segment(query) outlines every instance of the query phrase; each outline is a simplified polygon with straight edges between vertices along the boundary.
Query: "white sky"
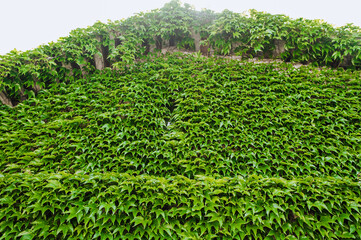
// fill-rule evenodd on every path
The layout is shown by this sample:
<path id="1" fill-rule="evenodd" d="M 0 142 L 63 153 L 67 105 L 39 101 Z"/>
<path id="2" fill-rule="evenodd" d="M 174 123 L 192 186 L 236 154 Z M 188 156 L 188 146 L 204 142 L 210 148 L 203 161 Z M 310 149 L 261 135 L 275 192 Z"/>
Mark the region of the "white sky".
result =
<path id="1" fill-rule="evenodd" d="M 117 20 L 128 17 L 136 13 L 162 7 L 168 0 L 64 0 L 0 0 L 0 54 L 4 54 L 15 48 L 19 50 L 27 50 L 52 41 L 56 41 L 59 37 L 67 36 L 70 31 L 79 27 L 86 27 L 92 25 L 98 20 L 105 22 L 109 19 L 113 20 Z M 211 9 L 217 12 L 227 9 L 236 12 L 242 12 L 249 9 L 255 9 L 259 11 L 265 11 L 274 14 L 284 14 L 294 18 L 302 17 L 310 19 L 323 19 L 332 24 L 340 26 L 350 22 L 361 27 L 361 0 L 344 0 L 342 1 L 328 0 L 221 0 L 182 0 L 182 2 L 189 3 L 199 10 L 203 8 Z"/>

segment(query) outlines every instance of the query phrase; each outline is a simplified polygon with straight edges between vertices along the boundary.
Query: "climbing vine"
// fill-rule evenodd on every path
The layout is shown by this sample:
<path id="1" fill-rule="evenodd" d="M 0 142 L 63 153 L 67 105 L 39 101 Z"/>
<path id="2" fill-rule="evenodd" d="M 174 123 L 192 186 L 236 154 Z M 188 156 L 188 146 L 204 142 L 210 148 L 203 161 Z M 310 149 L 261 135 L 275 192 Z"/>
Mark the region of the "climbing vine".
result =
<path id="1" fill-rule="evenodd" d="M 229 55 L 236 54 L 245 57 L 253 57 L 280 58 L 287 61 L 310 63 L 320 66 L 324 65 L 333 67 L 360 68 L 361 64 L 361 28 L 350 24 L 336 28 L 320 20 L 292 19 L 283 15 L 274 15 L 253 10 L 243 13 L 236 13 L 226 10 L 221 13 L 215 13 L 209 10 L 196 11 L 188 4 L 183 4 L 176 0 L 172 0 L 161 8 L 145 13 L 139 13 L 127 19 L 105 23 L 98 22 L 87 28 L 73 30 L 68 37 L 61 38 L 55 43 L 50 43 L 33 50 L 22 52 L 14 51 L 0 57 L 0 86 L 2 102 L 5 98 L 14 105 L 28 96 L 32 96 L 42 87 L 46 86 L 49 79 L 60 81 L 78 76 L 82 76 L 107 67 L 119 69 L 146 54 L 155 52 L 165 47 L 171 46 L 187 50 L 202 50 L 203 54 L 209 54 L 211 49 L 217 54 Z"/>
<path id="2" fill-rule="evenodd" d="M 36 98 L 30 98 L 13 109 L 0 104 L 0 239 L 241 239 L 360 239 L 361 203 L 361 117 L 361 90 L 360 71 L 303 66 L 298 69 L 287 63 L 259 64 L 176 53 L 142 60 L 120 69 L 106 69 L 71 79 L 71 85 L 67 82 L 52 83 L 41 91 Z"/>

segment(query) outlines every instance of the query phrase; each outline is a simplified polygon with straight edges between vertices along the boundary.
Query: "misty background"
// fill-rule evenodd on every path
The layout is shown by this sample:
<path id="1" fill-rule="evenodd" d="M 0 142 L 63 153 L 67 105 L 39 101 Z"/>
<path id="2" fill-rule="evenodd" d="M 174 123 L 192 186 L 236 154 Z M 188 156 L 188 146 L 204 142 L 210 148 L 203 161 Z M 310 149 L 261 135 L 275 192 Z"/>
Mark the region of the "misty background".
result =
<path id="1" fill-rule="evenodd" d="M 60 1 L 52 0 L 0 0 L 0 27 L 1 31 L 0 40 L 0 54 L 5 54 L 15 48 L 24 51 L 52 41 L 56 41 L 60 37 L 67 36 L 71 30 L 78 28 L 83 28 L 92 25 L 97 21 L 107 22 L 107 20 L 118 20 L 129 17 L 142 11 L 146 11 L 161 7 L 170 0 L 94 0 L 64 0 Z M 337 26 L 341 26 L 351 22 L 361 27 L 361 0 L 346 0 L 342 1 L 326 0 L 247 0 L 182 0 L 181 3 L 189 3 L 198 10 L 205 8 L 210 9 L 216 12 L 221 12 L 225 9 L 240 13 L 250 9 L 254 9 L 267 12 L 274 14 L 283 14 L 293 18 L 322 19 L 331 24 Z"/>

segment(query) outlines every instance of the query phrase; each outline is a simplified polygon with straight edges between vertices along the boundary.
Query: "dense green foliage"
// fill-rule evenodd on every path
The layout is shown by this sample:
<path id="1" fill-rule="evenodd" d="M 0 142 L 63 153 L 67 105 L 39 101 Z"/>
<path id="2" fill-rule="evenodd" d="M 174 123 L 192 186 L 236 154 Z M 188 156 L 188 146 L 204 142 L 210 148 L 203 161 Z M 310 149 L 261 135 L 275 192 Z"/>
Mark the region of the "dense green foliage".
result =
<path id="1" fill-rule="evenodd" d="M 259 64 L 189 55 L 175 54 L 157 58 L 147 58 L 118 70 L 96 71 L 81 78 L 72 77 L 66 81 L 50 84 L 35 97 L 22 102 L 16 108 L 0 105 L 0 239 L 92 239 L 351 239 L 360 239 L 361 179 L 361 84 L 359 71 L 302 66 L 299 70 L 287 63 Z"/>
<path id="2" fill-rule="evenodd" d="M 161 58 L 136 65 L 120 74 L 108 71 L 74 81 L 70 84 L 54 84 L 51 89 L 42 91 L 40 95 L 15 109 L 3 112 L 0 136 L 0 171 L 12 173 L 25 169 L 35 172 L 52 169 L 93 172 L 104 171 L 127 172 L 141 174 L 152 174 L 164 176 L 182 174 L 189 177 L 199 174 L 218 176 L 242 175 L 247 176 L 250 172 L 270 177 L 275 176 L 291 179 L 296 176 L 330 176 L 351 177 L 354 181 L 361 170 L 360 160 L 360 116 L 361 108 L 359 72 L 335 71 L 304 67 L 297 70 L 286 64 L 267 65 L 241 64 L 236 61 L 224 65 L 224 60 L 181 58 L 174 56 L 165 61 Z"/>
<path id="3" fill-rule="evenodd" d="M 70 174 L 60 172 L 56 174 L 16 174 L 1 176 L 0 184 L 1 194 L 0 225 L 1 239 L 271 239 L 360 239 L 361 234 L 360 223 L 361 219 L 360 184 L 337 179 L 328 179 L 308 178 L 289 181 L 277 178 L 265 178 L 253 175 L 246 179 L 240 177 L 216 179 L 202 176 L 192 179 L 179 176 L 167 178 L 108 173 L 86 175 L 82 173 Z"/>
<path id="4" fill-rule="evenodd" d="M 253 10 L 240 14 L 225 10 L 221 14 L 208 10 L 196 11 L 189 5 L 173 0 L 161 8 L 119 21 L 104 23 L 98 22 L 89 28 L 73 30 L 68 36 L 26 52 L 13 51 L 0 57 L 0 100 L 7 105 L 0 104 L 0 239 L 361 239 L 361 73 L 361 29 L 352 25 L 336 28 L 320 20 L 293 19 L 282 15 L 273 15 Z M 205 58 L 200 55 L 212 53 L 226 55 L 235 54 L 244 57 L 265 57 L 312 64 L 298 68 L 286 63 L 258 64 L 230 60 L 225 58 Z M 201 53 L 189 55 L 177 54 L 159 55 L 162 49 L 169 46 Z M 319 68 L 315 66 L 328 66 L 334 68 Z"/>
<path id="5" fill-rule="evenodd" d="M 246 57 L 257 57 L 280 58 L 287 61 L 307 63 L 312 63 L 316 65 L 359 69 L 361 65 L 361 32 L 360 27 L 349 25 L 336 28 L 320 20 L 292 19 L 283 15 L 274 15 L 253 10 L 246 13 L 236 13 L 226 10 L 221 13 L 215 13 L 209 10 L 196 11 L 187 4 L 182 5 L 178 0 L 172 0 L 162 8 L 145 13 L 141 13 L 124 20 L 105 23 L 97 22 L 92 26 L 85 29 L 77 29 L 71 32 L 69 36 L 60 38 L 58 42 L 42 46 L 34 50 L 23 52 L 13 51 L 4 56 L 0 56 L 0 93 L 13 105 L 33 95 L 53 81 L 65 81 L 72 75 L 80 76 L 91 73 L 96 69 L 101 69 L 109 67 L 119 69 L 143 55 L 154 52 L 168 46 L 175 46 L 180 49 L 201 51 L 205 54 L 210 54 L 210 49 L 216 53 L 225 55 L 236 54 Z"/>

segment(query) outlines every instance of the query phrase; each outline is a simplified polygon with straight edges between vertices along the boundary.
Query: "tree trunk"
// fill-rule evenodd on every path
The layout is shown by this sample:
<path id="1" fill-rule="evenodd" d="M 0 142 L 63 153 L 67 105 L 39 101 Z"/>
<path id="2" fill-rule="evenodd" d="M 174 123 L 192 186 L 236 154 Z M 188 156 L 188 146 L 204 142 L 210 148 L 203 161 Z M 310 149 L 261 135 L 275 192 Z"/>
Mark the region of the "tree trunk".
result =
<path id="1" fill-rule="evenodd" d="M 280 57 L 281 54 L 285 52 L 285 41 L 277 39 L 274 40 L 275 48 L 273 52 L 273 57 L 276 58 Z"/>
<path id="2" fill-rule="evenodd" d="M 156 36 L 155 40 L 156 42 L 156 49 L 161 50 L 163 46 L 162 47 L 163 43 L 162 45 L 162 40 L 161 36 Z"/>
<path id="3" fill-rule="evenodd" d="M 35 93 L 37 93 L 43 88 L 39 85 L 38 84 L 39 80 L 36 78 L 34 78 L 34 84 L 33 89 Z"/>
<path id="4" fill-rule="evenodd" d="M 69 70 L 68 74 L 66 75 L 70 76 L 73 76 L 73 69 L 71 64 L 65 64 L 63 61 L 62 63 L 62 67 L 63 67 L 68 70 Z"/>
<path id="5" fill-rule="evenodd" d="M 0 93 L 0 100 L 2 103 L 11 107 L 13 107 L 12 101 L 10 99 L 7 94 L 3 91 L 1 92 Z"/>
<path id="6" fill-rule="evenodd" d="M 193 29 L 191 29 L 192 38 L 194 39 L 195 49 L 196 53 L 197 52 L 201 50 L 201 44 L 200 46 L 201 37 L 199 32 L 195 32 L 195 30 Z"/>
<path id="7" fill-rule="evenodd" d="M 105 66 L 105 64 L 103 56 L 102 48 L 100 47 L 97 48 L 98 50 L 101 54 L 96 53 L 94 56 L 95 68 L 99 70 L 103 70 Z M 96 39 L 101 45 L 102 40 L 101 36 L 97 36 Z"/>
<path id="8" fill-rule="evenodd" d="M 206 45 L 200 45 L 200 50 L 203 56 L 209 56 L 210 54 L 210 49 L 211 47 L 209 43 Z M 202 40 L 206 40 L 205 36 L 204 38 L 200 39 Z"/>

